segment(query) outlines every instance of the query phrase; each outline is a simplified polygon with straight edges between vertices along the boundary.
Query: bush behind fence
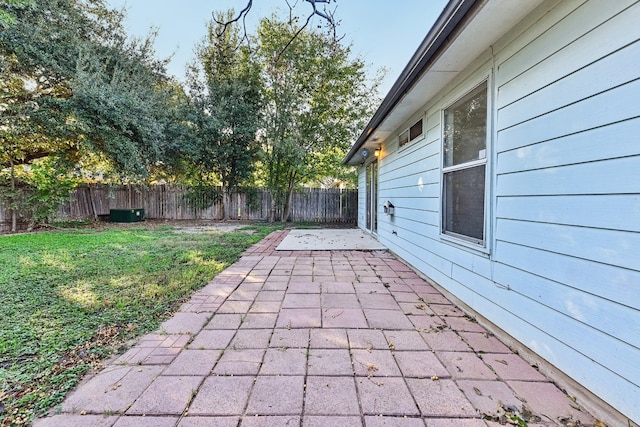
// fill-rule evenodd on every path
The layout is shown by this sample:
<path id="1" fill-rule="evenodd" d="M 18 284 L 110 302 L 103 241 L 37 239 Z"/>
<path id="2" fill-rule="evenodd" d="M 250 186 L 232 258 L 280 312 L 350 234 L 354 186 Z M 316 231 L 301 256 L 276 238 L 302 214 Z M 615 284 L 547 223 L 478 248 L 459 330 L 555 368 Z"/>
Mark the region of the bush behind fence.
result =
<path id="1" fill-rule="evenodd" d="M 190 190 L 186 187 L 171 185 L 138 186 L 132 185 L 112 186 L 102 185 L 91 185 L 76 188 L 66 203 L 58 208 L 58 219 L 82 220 L 99 218 L 106 219 L 111 209 L 145 209 L 146 218 L 165 220 L 223 220 L 222 204 L 216 191 L 187 196 Z M 291 203 L 291 210 L 289 220 L 299 222 L 342 223 L 357 223 L 357 190 L 306 188 L 294 192 Z M 239 192 L 231 195 L 230 204 L 227 208 L 229 220 L 266 221 L 271 218 L 271 195 L 266 189 L 256 189 L 249 192 Z M 0 230 L 5 231 L 11 229 L 11 213 L 0 200 Z M 19 213 L 18 217 L 20 228 L 24 228 L 28 220 Z M 280 211 L 275 211 L 273 216 L 280 219 Z"/>

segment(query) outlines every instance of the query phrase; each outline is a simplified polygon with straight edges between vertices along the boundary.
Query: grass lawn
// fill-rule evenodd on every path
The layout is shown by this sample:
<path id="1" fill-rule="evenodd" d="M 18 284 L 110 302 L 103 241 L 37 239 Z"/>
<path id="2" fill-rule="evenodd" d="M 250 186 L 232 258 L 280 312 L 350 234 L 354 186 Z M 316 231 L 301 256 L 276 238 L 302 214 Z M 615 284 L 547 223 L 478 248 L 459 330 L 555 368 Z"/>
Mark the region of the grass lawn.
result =
<path id="1" fill-rule="evenodd" d="M 219 272 L 237 260 L 243 251 L 279 227 L 258 225 L 226 233 L 180 233 L 167 226 L 152 228 L 139 227 L 71 230 L 20 235 L 0 236 L 0 426 L 28 424 L 35 415 L 41 415 L 62 401 L 65 395 L 92 366 L 99 367 L 100 360 L 124 348 L 127 340 L 155 329 L 189 296 L 208 282 Z"/>

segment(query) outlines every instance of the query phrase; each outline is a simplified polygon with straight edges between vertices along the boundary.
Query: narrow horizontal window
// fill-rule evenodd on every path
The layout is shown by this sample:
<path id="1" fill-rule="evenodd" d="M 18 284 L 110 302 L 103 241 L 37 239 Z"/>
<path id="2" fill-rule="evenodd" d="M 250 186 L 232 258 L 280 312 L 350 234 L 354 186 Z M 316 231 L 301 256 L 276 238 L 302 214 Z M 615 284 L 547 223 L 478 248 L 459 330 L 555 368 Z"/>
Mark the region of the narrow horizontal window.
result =
<path id="1" fill-rule="evenodd" d="M 424 120 L 420 119 L 409 128 L 402 132 L 399 136 L 399 146 L 401 147 L 419 138 L 423 135 L 423 121 Z"/>

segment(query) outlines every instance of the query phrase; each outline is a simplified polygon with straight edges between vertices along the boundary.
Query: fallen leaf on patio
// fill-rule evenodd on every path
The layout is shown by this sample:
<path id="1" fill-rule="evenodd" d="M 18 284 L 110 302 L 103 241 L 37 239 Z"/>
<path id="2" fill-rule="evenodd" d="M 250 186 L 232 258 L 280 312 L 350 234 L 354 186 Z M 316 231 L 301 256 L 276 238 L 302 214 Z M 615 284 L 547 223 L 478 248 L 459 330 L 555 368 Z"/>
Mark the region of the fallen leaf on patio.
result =
<path id="1" fill-rule="evenodd" d="M 476 319 L 473 317 L 469 315 L 466 314 L 462 317 L 464 318 L 470 322 L 473 323 L 477 323 L 477 319 Z"/>
<path id="2" fill-rule="evenodd" d="M 436 324 L 438 325 L 434 325 L 430 326 L 430 329 L 434 332 L 439 332 L 447 328 L 447 325 L 441 324 Z"/>
<path id="3" fill-rule="evenodd" d="M 582 423 L 578 420 L 573 420 L 572 416 L 567 416 L 569 417 L 558 417 L 558 421 L 559 420 L 561 425 L 568 427 L 578 427 L 582 426 Z"/>
<path id="4" fill-rule="evenodd" d="M 436 375 L 433 375 L 431 378 L 432 381 L 438 381 L 439 379 L 440 378 Z"/>
<path id="5" fill-rule="evenodd" d="M 540 422 L 541 418 L 533 414 L 530 408 L 523 404 L 521 408 L 511 404 L 506 404 L 499 402 L 498 407 L 495 413 L 482 413 L 483 419 L 494 421 L 502 425 L 515 425 L 519 427 L 527 427 L 529 422 L 536 423 Z"/>
<path id="6" fill-rule="evenodd" d="M 504 360 L 495 360 L 496 362 L 506 365 L 508 365 L 508 362 Z"/>

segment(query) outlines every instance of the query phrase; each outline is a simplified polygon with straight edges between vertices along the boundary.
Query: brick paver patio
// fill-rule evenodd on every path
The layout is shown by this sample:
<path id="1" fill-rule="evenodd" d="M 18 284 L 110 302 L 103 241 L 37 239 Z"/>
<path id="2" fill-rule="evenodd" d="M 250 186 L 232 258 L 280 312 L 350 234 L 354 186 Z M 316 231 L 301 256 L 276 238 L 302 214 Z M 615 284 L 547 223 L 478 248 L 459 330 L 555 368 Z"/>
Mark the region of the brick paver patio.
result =
<path id="1" fill-rule="evenodd" d="M 242 259 L 214 278 L 155 333 L 141 338 L 135 346 L 109 363 L 106 369 L 82 383 L 62 404 L 61 413 L 36 421 L 35 426 L 98 426 L 113 427 L 136 426 L 328 426 L 487 427 L 501 424 L 488 418 L 500 415 L 501 408 L 527 410 L 539 418 L 528 426 L 564 425 L 569 419 L 590 426 L 595 421 L 541 374 L 443 297 L 436 289 L 388 252 L 322 251 L 290 252 L 274 251 L 288 231 L 275 232 L 246 252 Z"/>

